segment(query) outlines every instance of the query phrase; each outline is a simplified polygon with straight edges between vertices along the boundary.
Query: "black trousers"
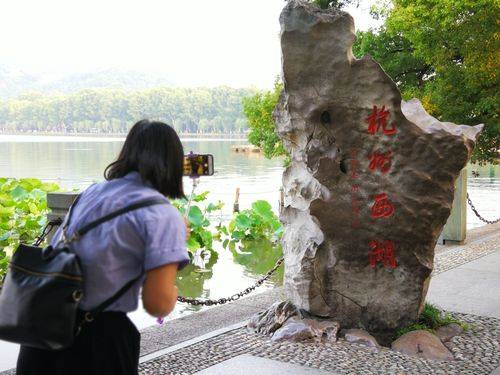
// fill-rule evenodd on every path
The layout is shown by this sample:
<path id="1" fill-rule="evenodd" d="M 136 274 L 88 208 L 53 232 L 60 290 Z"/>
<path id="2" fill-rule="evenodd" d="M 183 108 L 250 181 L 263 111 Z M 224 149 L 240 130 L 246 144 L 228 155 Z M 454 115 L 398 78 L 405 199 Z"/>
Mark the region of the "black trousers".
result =
<path id="1" fill-rule="evenodd" d="M 125 314 L 120 312 L 104 312 L 97 316 L 94 321 L 84 326 L 82 330 L 71 347 L 57 351 L 45 350 L 22 346 L 18 358 L 16 374 L 21 375 L 111 375 L 138 375 L 138 369 L 140 342 L 140 335 L 137 329 Z"/>

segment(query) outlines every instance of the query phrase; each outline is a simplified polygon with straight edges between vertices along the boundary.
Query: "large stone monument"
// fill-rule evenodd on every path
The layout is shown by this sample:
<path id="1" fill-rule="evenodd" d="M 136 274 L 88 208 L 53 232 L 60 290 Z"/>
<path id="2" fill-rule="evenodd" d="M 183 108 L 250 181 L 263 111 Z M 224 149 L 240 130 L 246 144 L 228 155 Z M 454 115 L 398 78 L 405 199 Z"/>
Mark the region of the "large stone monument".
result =
<path id="1" fill-rule="evenodd" d="M 291 163 L 284 173 L 285 206 L 281 218 L 284 224 L 285 290 L 287 298 L 298 308 L 317 316 L 338 321 L 342 328 L 364 328 L 386 343 L 395 330 L 414 321 L 423 306 L 433 266 L 435 244 L 451 210 L 455 180 L 468 161 L 482 125 L 474 127 L 441 122 L 427 114 L 418 100 L 404 102 L 396 85 L 370 55 L 359 60 L 353 57 L 351 48 L 355 40 L 354 22 L 350 14 L 336 10 L 323 10 L 303 0 L 290 0 L 285 7 L 280 17 L 284 90 L 274 114 L 279 134 L 291 156 Z"/>

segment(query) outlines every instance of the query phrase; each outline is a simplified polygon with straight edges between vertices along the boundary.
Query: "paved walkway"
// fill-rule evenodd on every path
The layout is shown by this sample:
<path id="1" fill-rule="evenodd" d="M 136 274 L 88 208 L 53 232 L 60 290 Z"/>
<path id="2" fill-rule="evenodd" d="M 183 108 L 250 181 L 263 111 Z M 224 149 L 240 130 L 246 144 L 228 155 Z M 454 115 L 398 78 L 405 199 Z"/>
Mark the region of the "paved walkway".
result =
<path id="1" fill-rule="evenodd" d="M 437 275 L 432 278 L 427 298 L 428 301 L 437 305 L 444 310 L 471 314 L 492 317 L 500 319 L 500 250 L 496 252 L 452 269 Z"/>
<path id="2" fill-rule="evenodd" d="M 304 366 L 291 364 L 269 359 L 243 354 L 196 373 L 198 375 L 243 375 L 251 373 L 253 375 L 257 369 L 259 374 L 264 375 L 325 375 L 333 373 Z"/>
<path id="3" fill-rule="evenodd" d="M 456 312 L 455 316 L 472 327 L 469 332 L 453 340 L 450 347 L 458 361 L 437 363 L 410 357 L 384 349 L 376 350 L 349 344 L 342 341 L 332 345 L 318 345 L 299 343 L 272 343 L 267 338 L 247 332 L 244 328 L 247 319 L 284 296 L 280 288 L 240 300 L 235 303 L 214 308 L 169 322 L 165 325 L 146 328 L 142 333 L 140 374 L 200 374 L 204 375 L 221 374 L 271 374 L 280 366 L 283 374 L 349 374 L 491 374 L 500 364 L 500 224 L 477 229 L 472 232 L 466 245 L 439 246 L 436 251 L 434 276 L 429 289 L 428 300 L 435 303 L 447 311 Z"/>

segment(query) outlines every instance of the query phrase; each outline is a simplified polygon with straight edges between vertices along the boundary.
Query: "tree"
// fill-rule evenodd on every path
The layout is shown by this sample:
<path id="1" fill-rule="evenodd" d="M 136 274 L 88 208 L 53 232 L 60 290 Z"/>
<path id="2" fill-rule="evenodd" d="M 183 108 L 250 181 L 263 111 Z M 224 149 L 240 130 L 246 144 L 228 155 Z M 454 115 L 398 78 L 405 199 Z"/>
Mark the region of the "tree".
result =
<path id="1" fill-rule="evenodd" d="M 203 132 L 234 133 L 235 131 L 244 132 L 246 124 L 242 110 L 242 98 L 256 92 L 251 89 L 237 89 L 226 87 L 202 88 L 183 88 L 158 87 L 137 91 L 128 91 L 120 89 L 88 89 L 70 94 L 46 95 L 27 93 L 16 98 L 0 101 L 0 127 L 1 131 L 19 132 L 46 131 L 50 132 L 125 133 L 132 123 L 143 118 L 148 118 L 169 123 L 179 131 L 194 133 Z"/>
<path id="2" fill-rule="evenodd" d="M 283 86 L 277 79 L 273 90 L 258 92 L 254 95 L 243 99 L 243 113 L 245 114 L 248 124 L 250 130 L 248 134 L 248 139 L 250 143 L 262 149 L 264 154 L 267 158 L 271 158 L 287 154 L 286 153 L 282 143 L 275 130 L 275 125 L 272 114 L 279 98 Z"/>
<path id="3" fill-rule="evenodd" d="M 357 33 L 356 43 L 353 47 L 353 52 L 356 57 L 360 58 L 367 54 L 371 55 L 382 66 L 386 72 L 395 82 L 398 86 L 404 98 L 407 99 L 417 95 L 418 91 L 423 88 L 426 80 L 434 74 L 433 68 L 422 59 L 415 56 L 413 47 L 409 40 L 398 34 L 390 34 L 385 27 L 381 27 L 377 32 L 370 30 L 365 32 L 361 31 Z"/>
<path id="4" fill-rule="evenodd" d="M 429 113 L 441 120 L 470 125 L 481 123 L 486 125 L 475 150 L 473 161 L 483 162 L 497 162 L 500 139 L 499 106 L 500 101 L 498 72 L 500 67 L 498 56 L 500 41 L 498 37 L 497 16 L 500 10 L 500 0 L 394 0 L 392 7 L 385 10 L 385 24 L 378 30 L 365 33 L 358 33 L 358 41 L 354 50 L 358 57 L 366 53 L 370 54 L 380 62 L 382 66 L 400 87 L 405 98 L 415 96 L 419 98 Z"/>

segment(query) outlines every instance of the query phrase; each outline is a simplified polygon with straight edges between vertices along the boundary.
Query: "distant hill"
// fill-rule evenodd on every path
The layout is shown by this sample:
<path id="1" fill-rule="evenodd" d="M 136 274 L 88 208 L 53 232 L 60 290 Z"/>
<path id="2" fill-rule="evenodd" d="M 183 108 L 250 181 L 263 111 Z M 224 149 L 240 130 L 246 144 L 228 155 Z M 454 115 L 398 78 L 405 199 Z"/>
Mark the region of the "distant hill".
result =
<path id="1" fill-rule="evenodd" d="M 31 90 L 35 86 L 38 79 L 35 76 L 27 74 L 20 70 L 7 66 L 0 65 L 0 98 L 12 97 L 20 94 L 23 92 Z"/>
<path id="2" fill-rule="evenodd" d="M 38 85 L 39 91 L 51 93 L 58 92 L 67 93 L 71 93 L 87 89 L 110 88 L 114 89 L 137 90 L 160 86 L 169 86 L 173 84 L 172 80 L 165 78 L 134 71 L 125 71 L 114 69 L 109 69 L 87 73 L 70 75 L 54 81 L 45 83 Z"/>
<path id="3" fill-rule="evenodd" d="M 255 94 L 255 88 L 233 88 L 224 86 L 191 88 L 174 86 L 168 78 L 146 73 L 110 69 L 78 74 L 68 75 L 31 74 L 5 66 L 0 66 L 0 133 L 70 133 L 125 134 L 134 122 L 143 118 L 151 118 L 169 123 L 180 133 L 219 134 L 243 134 L 247 128 L 247 122 L 242 110 L 242 98 Z"/>
<path id="4" fill-rule="evenodd" d="M 164 77 L 140 72 L 115 69 L 109 69 L 77 74 L 52 76 L 42 75 L 27 73 L 9 66 L 0 65 L 0 98 L 11 98 L 29 92 L 39 92 L 44 94 L 65 93 L 63 94 L 74 93 L 86 89 L 95 89 L 106 88 L 128 90 L 138 90 L 160 86 L 170 86 L 174 83 L 171 79 Z"/>

